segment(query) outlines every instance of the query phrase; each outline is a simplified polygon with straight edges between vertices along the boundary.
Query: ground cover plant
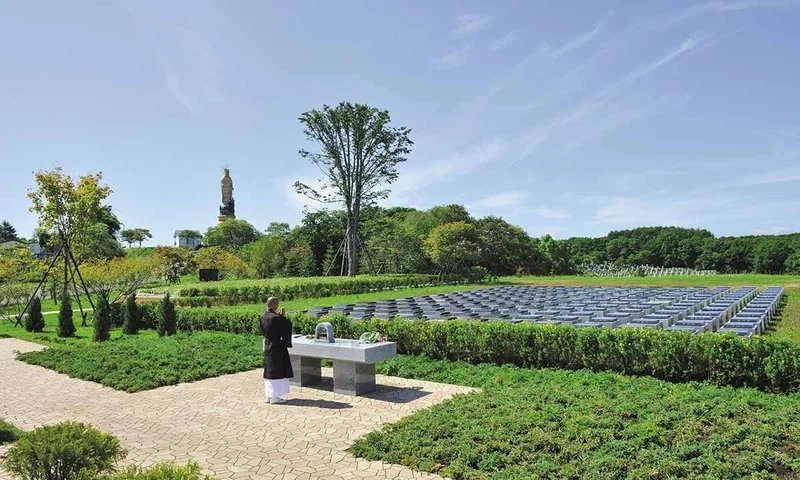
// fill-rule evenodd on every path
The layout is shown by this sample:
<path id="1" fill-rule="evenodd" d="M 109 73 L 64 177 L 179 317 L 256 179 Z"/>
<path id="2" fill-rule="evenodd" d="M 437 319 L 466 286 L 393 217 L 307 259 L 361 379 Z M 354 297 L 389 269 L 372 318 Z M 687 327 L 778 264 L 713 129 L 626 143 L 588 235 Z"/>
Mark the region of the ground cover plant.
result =
<path id="1" fill-rule="evenodd" d="M 455 479 L 483 480 L 553 478 L 573 479 L 706 478 L 791 479 L 800 476 L 800 396 L 767 394 L 750 389 L 720 388 L 698 383 L 673 384 L 649 378 L 626 377 L 618 374 L 525 369 L 433 360 L 423 356 L 401 357 L 378 365 L 378 373 L 482 388 L 479 392 L 459 396 L 362 437 L 349 450 L 359 457 L 393 463 Z"/>
<path id="2" fill-rule="evenodd" d="M 22 432 L 16 427 L 12 424 L 0 418 L 0 445 L 13 442 L 17 440 Z"/>
<path id="3" fill-rule="evenodd" d="M 219 332 L 200 332 L 189 334 L 185 333 L 159 338 L 155 332 L 133 336 L 123 336 L 112 341 L 93 343 L 55 345 L 40 351 L 19 354 L 17 358 L 28 363 L 45 367 L 73 377 L 96 382 L 125 392 L 134 392 L 232 373 L 254 369 L 261 365 L 262 359 L 260 338 L 252 335 L 236 335 Z"/>

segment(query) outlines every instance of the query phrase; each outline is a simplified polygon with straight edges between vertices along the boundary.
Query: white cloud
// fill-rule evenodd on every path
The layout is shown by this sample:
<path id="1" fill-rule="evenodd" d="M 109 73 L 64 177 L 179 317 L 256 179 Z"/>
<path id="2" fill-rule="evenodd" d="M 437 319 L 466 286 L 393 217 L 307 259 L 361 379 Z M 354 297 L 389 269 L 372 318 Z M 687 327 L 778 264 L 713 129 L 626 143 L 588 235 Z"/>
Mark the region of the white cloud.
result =
<path id="1" fill-rule="evenodd" d="M 478 200 L 474 205 L 470 205 L 470 207 L 485 209 L 486 208 L 493 208 L 517 206 L 524 202 L 528 195 L 522 192 L 504 192 L 502 193 L 488 195 Z"/>
<path id="2" fill-rule="evenodd" d="M 666 202 L 633 197 L 610 197 L 595 211 L 590 223 L 606 225 L 613 227 L 644 226 L 693 226 L 699 219 L 686 202 Z"/>
<path id="3" fill-rule="evenodd" d="M 600 33 L 608 17 L 607 15 L 597 23 L 590 31 L 586 32 L 562 45 L 554 49 L 547 48 L 542 51 L 531 54 L 516 64 L 496 82 L 486 94 L 475 101 L 475 110 L 479 109 L 487 104 L 496 95 L 508 86 L 514 78 L 524 71 L 527 66 L 535 60 L 539 60 L 537 67 L 542 69 L 547 67 L 560 57 L 586 44 Z"/>
<path id="4" fill-rule="evenodd" d="M 503 50 L 511 46 L 516 36 L 516 32 L 511 32 L 507 34 L 492 41 L 489 45 L 489 51 L 498 51 Z"/>
<path id="5" fill-rule="evenodd" d="M 749 173 L 726 184 L 729 187 L 741 187 L 766 185 L 778 183 L 795 182 L 800 181 L 800 167 L 790 167 L 782 169 L 770 171 L 758 174 Z M 797 153 L 795 161 L 800 160 L 800 154 Z M 769 160 L 767 158 L 761 160 Z"/>
<path id="6" fill-rule="evenodd" d="M 469 34 L 488 28 L 491 22 L 492 18 L 491 16 L 483 14 L 464 14 L 456 17 L 456 25 L 451 33 L 456 36 L 460 36 Z"/>
<path id="7" fill-rule="evenodd" d="M 499 160 L 508 150 L 509 146 L 503 138 L 492 138 L 464 151 L 454 152 L 449 156 L 438 161 L 424 162 L 417 161 L 401 165 L 398 181 L 391 186 L 393 204 L 402 199 L 411 202 L 416 202 L 415 195 L 437 183 L 447 181 L 457 177 L 467 175 L 488 164 Z M 410 170 L 404 167 L 411 165 L 422 165 Z"/>
<path id="8" fill-rule="evenodd" d="M 154 53 L 164 76 L 165 86 L 175 99 L 192 114 L 197 114 L 207 105 L 224 101 L 225 97 L 222 78 L 223 65 L 220 56 L 206 35 L 196 29 L 185 26 L 167 26 L 158 34 L 152 23 L 147 21 L 130 5 L 128 10 Z"/>
<path id="9" fill-rule="evenodd" d="M 681 22 L 697 17 L 708 14 L 719 14 L 738 11 L 762 8 L 796 7 L 799 5 L 784 1 L 776 1 L 748 0 L 750 1 L 732 2 L 712 2 L 694 5 L 684 9 L 669 17 L 663 23 L 663 27 L 669 27 Z"/>
<path id="10" fill-rule="evenodd" d="M 593 121 L 585 127 L 572 134 L 563 149 L 563 153 L 570 153 L 576 150 L 586 143 L 627 125 L 648 118 L 664 114 L 682 108 L 690 102 L 690 96 L 666 97 L 655 99 L 637 99 L 625 105 L 611 104 L 602 112 L 595 116 Z"/>
<path id="11" fill-rule="evenodd" d="M 595 25 L 593 29 L 577 37 L 554 49 L 547 47 L 544 48 L 544 52 L 551 58 L 555 59 L 567 54 L 579 48 L 587 43 L 597 36 L 602 30 L 609 16 L 608 14 Z"/>
<path id="12" fill-rule="evenodd" d="M 441 70 L 451 70 L 460 67 L 467 62 L 472 46 L 468 43 L 463 45 L 434 58 L 436 66 Z"/>
<path id="13" fill-rule="evenodd" d="M 519 139 L 520 145 L 519 154 L 512 160 L 512 164 L 528 157 L 549 140 L 552 135 L 558 130 L 578 123 L 591 117 L 623 91 L 627 89 L 641 78 L 648 75 L 672 61 L 679 56 L 692 50 L 703 43 L 701 39 L 690 37 L 684 41 L 681 45 L 648 64 L 632 71 L 620 79 L 589 96 L 570 109 L 558 114 L 553 118 L 534 127 L 521 135 Z M 594 128 L 605 128 L 598 124 Z"/>
<path id="14" fill-rule="evenodd" d="M 552 219 L 565 219 L 571 217 L 571 214 L 567 211 L 540 206 L 530 209 L 534 214 L 541 217 Z"/>

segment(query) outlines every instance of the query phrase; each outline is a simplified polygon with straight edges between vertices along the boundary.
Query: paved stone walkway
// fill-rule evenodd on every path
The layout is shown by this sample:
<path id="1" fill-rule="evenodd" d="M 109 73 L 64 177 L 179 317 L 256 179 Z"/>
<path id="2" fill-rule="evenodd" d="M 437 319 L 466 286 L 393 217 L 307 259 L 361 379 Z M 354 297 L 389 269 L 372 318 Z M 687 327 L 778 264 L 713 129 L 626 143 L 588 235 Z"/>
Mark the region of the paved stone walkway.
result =
<path id="1" fill-rule="evenodd" d="M 439 478 L 394 465 L 359 460 L 345 451 L 358 437 L 387 423 L 470 389 L 434 383 L 378 376 L 379 392 L 363 397 L 352 397 L 334 394 L 330 389 L 293 388 L 287 404 L 273 405 L 265 403 L 260 369 L 132 394 L 117 391 L 91 382 L 73 379 L 53 371 L 14 360 L 14 351 L 32 351 L 43 347 L 15 339 L 0 339 L 0 415 L 26 431 L 40 425 L 68 420 L 85 422 L 118 436 L 129 453 L 125 462 L 148 466 L 159 461 L 196 461 L 209 473 L 221 478 L 248 479 Z"/>

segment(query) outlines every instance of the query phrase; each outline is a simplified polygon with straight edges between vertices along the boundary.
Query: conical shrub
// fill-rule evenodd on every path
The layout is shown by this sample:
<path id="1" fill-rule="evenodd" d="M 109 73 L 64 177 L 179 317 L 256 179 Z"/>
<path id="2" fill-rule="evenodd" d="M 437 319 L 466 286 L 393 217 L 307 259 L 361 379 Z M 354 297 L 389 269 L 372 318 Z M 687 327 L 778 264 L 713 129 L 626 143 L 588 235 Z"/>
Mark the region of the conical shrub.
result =
<path id="1" fill-rule="evenodd" d="M 70 296 L 66 292 L 61 295 L 61 302 L 59 314 L 59 319 L 57 331 L 57 335 L 60 337 L 70 337 L 75 334 L 76 330 L 73 320 L 72 304 Z"/>
<path id="2" fill-rule="evenodd" d="M 97 342 L 107 341 L 110 337 L 111 317 L 110 307 L 106 296 L 101 294 L 94 315 L 94 329 L 93 340 Z"/>
<path id="3" fill-rule="evenodd" d="M 138 333 L 139 325 L 139 315 L 138 308 L 135 301 L 137 296 L 133 293 L 127 297 L 124 310 L 123 333 L 133 335 Z"/>
<path id="4" fill-rule="evenodd" d="M 161 305 L 161 312 L 158 322 L 158 333 L 160 337 L 174 335 L 176 332 L 176 316 L 175 307 L 168 292 L 163 299 Z"/>
<path id="5" fill-rule="evenodd" d="M 29 332 L 42 332 L 45 326 L 45 321 L 42 312 L 41 299 L 37 296 L 33 298 L 33 299 L 29 307 L 25 323 L 25 329 Z"/>

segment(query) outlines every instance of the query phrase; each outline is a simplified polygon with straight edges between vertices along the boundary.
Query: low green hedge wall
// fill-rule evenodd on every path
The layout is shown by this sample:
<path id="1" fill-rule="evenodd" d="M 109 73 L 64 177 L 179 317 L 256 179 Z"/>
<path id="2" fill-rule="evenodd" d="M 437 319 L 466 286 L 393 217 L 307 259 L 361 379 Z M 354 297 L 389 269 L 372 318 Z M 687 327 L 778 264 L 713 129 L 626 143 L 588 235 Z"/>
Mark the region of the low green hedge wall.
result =
<path id="1" fill-rule="evenodd" d="M 357 294 L 403 288 L 452 284 L 483 282 L 486 278 L 485 271 L 476 269 L 473 273 L 458 275 L 404 275 L 369 277 L 344 277 L 333 280 L 310 279 L 282 285 L 265 281 L 234 285 L 205 285 L 189 287 L 181 289 L 175 301 L 177 305 L 191 307 L 228 306 L 252 303 L 264 303 L 269 296 L 276 296 L 285 301 L 302 298 L 319 298 L 332 296 Z"/>
<path id="2" fill-rule="evenodd" d="M 645 375 L 675 382 L 700 381 L 737 387 L 753 387 L 770 392 L 794 392 L 800 390 L 800 345 L 768 337 L 740 338 L 732 334 L 710 333 L 694 335 L 684 332 L 672 332 L 644 329 L 610 329 L 578 328 L 560 325 L 511 324 L 506 322 L 452 321 L 411 321 L 398 319 L 354 321 L 343 315 L 330 315 L 318 320 L 314 316 L 300 313 L 290 315 L 295 333 L 310 334 L 321 320 L 333 323 L 336 336 L 343 338 L 357 338 L 366 331 L 378 331 L 397 343 L 400 354 L 424 354 L 431 358 L 479 363 L 510 364 L 527 368 L 556 368 L 576 370 L 611 371 L 633 375 Z M 178 329 L 183 331 L 202 330 L 217 330 L 235 333 L 260 333 L 259 311 L 244 307 L 240 309 L 178 309 Z"/>

